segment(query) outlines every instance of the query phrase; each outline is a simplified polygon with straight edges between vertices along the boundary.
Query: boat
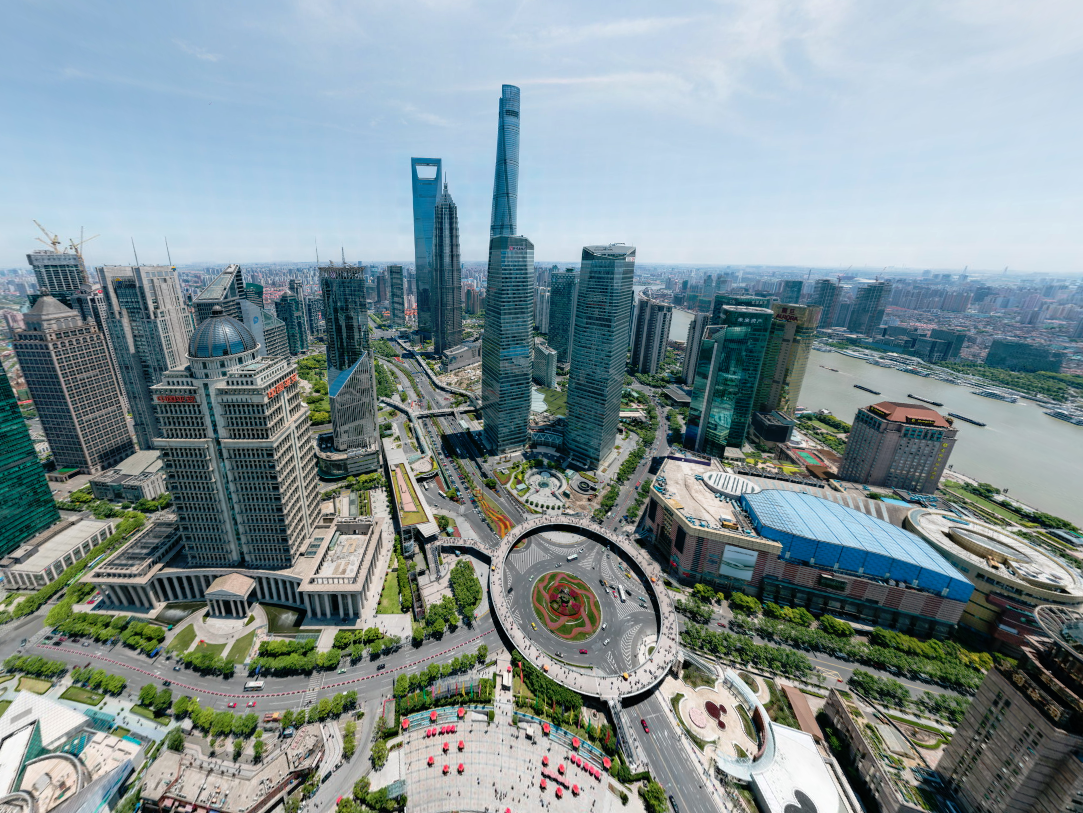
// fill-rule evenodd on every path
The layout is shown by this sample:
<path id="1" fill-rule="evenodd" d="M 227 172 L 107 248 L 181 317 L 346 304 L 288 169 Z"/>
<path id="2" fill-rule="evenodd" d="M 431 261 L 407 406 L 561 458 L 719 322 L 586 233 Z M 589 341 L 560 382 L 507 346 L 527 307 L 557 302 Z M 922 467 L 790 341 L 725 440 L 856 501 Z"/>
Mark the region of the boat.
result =
<path id="1" fill-rule="evenodd" d="M 839 370 L 835 368 L 826 367 L 825 365 L 818 365 L 822 368 L 835 372 L 839 372 Z"/>
<path id="2" fill-rule="evenodd" d="M 973 419 L 967 417 L 950 411 L 949 416 L 956 418 L 977 426 L 982 427 L 988 426 L 983 422 Z"/>
<path id="3" fill-rule="evenodd" d="M 1083 426 L 1083 416 L 1070 413 L 1059 410 L 1051 410 L 1049 411 L 1045 411 L 1044 414 L 1069 423 L 1079 426 Z"/>
<path id="4" fill-rule="evenodd" d="M 1017 396 L 1007 395 L 994 390 L 976 390 L 971 393 L 977 395 L 1002 401 L 1009 403 L 1015 403 L 1019 400 Z"/>
<path id="5" fill-rule="evenodd" d="M 939 402 L 916 395 L 912 393 L 908 393 L 908 397 L 924 403 L 932 405 L 938 407 L 944 406 L 943 402 Z"/>
<path id="6" fill-rule="evenodd" d="M 875 395 L 880 395 L 881 392 L 859 384 L 855 384 L 854 387 L 860 390 L 871 393 Z"/>

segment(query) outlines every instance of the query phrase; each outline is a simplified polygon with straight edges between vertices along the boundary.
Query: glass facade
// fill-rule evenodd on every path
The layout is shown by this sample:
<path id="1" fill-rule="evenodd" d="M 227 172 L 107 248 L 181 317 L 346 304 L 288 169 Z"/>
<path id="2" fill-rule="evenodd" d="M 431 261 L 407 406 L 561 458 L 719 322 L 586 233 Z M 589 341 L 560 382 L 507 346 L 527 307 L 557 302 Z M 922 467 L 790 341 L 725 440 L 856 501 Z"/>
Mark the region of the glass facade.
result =
<path id="1" fill-rule="evenodd" d="M 403 268 L 401 265 L 389 265 L 387 269 L 389 277 L 389 293 L 390 319 L 392 327 L 400 327 L 406 325 L 405 304 L 405 294 Z"/>
<path id="2" fill-rule="evenodd" d="M 482 342 L 482 409 L 485 443 L 491 453 L 496 454 L 525 447 L 528 441 L 531 396 L 533 311 L 535 279 L 533 245 L 527 238 L 519 236 L 497 236 L 490 240 L 485 326 Z"/>
<path id="3" fill-rule="evenodd" d="M 443 191 L 437 201 L 434 213 L 431 307 L 433 343 L 434 353 L 439 354 L 462 343 L 462 301 L 461 268 L 457 208 L 449 193 L 445 182 Z"/>
<path id="4" fill-rule="evenodd" d="M 423 341 L 432 338 L 432 257 L 435 205 L 442 186 L 441 159 L 411 158 L 413 204 L 417 316 L 419 336 Z"/>
<path id="5" fill-rule="evenodd" d="M 765 308 L 727 307 L 721 309 L 722 324 L 708 327 L 700 346 L 684 444 L 687 448 L 714 456 L 723 457 L 726 446 L 741 447 L 748 429 L 773 317 L 773 312 Z"/>
<path id="6" fill-rule="evenodd" d="M 499 106 L 498 138 L 491 220 L 491 237 L 517 235 L 517 197 L 519 162 L 520 107 L 520 89 L 512 85 L 503 85 Z"/>
<path id="7" fill-rule="evenodd" d="M 778 410 L 792 415 L 797 405 L 820 315 L 820 308 L 813 306 L 788 305 L 775 302 L 771 306 L 774 315 L 766 348 L 759 384 L 755 398 L 755 411 L 766 412 Z"/>
<path id="8" fill-rule="evenodd" d="M 58 521 L 60 517 L 15 396 L 6 375 L 0 375 L 0 557 L 5 556 L 31 537 Z"/>
<path id="9" fill-rule="evenodd" d="M 366 270 L 365 266 L 329 266 L 319 268 L 326 334 L 328 381 L 333 383 L 338 373 L 353 366 L 369 348 L 369 329 L 368 324 Z"/>
<path id="10" fill-rule="evenodd" d="M 569 363 L 574 331 L 575 312 L 578 289 L 578 273 L 570 268 L 562 272 L 556 271 L 551 274 L 548 337 L 549 346 L 557 352 L 557 362 L 562 365 Z"/>
<path id="11" fill-rule="evenodd" d="M 302 300 L 292 293 L 285 293 L 275 304 L 275 314 L 285 325 L 290 355 L 299 355 L 308 351 L 308 342 L 307 320 Z"/>
<path id="12" fill-rule="evenodd" d="M 849 318 L 847 327 L 849 331 L 869 336 L 877 335 L 885 313 L 886 306 L 889 301 L 892 287 L 889 281 L 870 283 L 857 292 Z"/>
<path id="13" fill-rule="evenodd" d="M 567 405 L 568 413 L 565 444 L 572 457 L 591 468 L 597 467 L 614 446 L 616 437 L 630 335 L 630 316 L 633 299 L 635 248 L 624 244 L 612 244 L 607 246 L 588 246 L 583 249 L 576 306 Z"/>
<path id="14" fill-rule="evenodd" d="M 810 303 L 821 308 L 819 327 L 829 327 L 833 325 L 839 303 L 840 287 L 838 283 L 827 279 L 820 279 L 815 282 Z"/>

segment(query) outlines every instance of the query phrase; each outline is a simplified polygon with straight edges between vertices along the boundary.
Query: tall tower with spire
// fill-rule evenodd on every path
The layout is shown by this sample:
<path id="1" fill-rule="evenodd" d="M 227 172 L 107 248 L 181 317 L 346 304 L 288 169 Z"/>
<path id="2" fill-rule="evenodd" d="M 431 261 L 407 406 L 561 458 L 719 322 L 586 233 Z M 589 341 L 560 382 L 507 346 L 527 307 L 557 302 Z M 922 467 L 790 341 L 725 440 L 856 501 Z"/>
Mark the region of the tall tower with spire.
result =
<path id="1" fill-rule="evenodd" d="M 459 230 L 456 206 L 448 191 L 448 186 L 445 178 L 442 191 L 435 204 L 433 233 L 432 274 L 432 321 L 433 351 L 439 354 L 462 343 L 462 317 L 461 268 Z"/>
<path id="2" fill-rule="evenodd" d="M 498 137 L 491 221 L 491 237 L 518 235 L 517 220 L 517 200 L 519 165 L 520 103 L 520 88 L 512 85 L 503 85 L 499 106 Z"/>

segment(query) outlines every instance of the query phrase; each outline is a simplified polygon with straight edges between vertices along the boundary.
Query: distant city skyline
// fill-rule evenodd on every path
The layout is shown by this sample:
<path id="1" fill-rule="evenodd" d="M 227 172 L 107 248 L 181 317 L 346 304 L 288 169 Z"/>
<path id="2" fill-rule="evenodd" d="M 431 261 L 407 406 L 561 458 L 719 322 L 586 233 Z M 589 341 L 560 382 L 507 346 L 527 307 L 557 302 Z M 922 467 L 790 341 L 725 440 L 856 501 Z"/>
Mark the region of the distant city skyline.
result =
<path id="1" fill-rule="evenodd" d="M 1051 2 L 1017 4 L 919 3 L 878 10 L 853 2 L 771 4 L 743 0 L 723 7 L 692 3 L 677 11 L 631 6 L 526 5 L 509 14 L 451 3 L 419 10 L 306 2 L 268 8 L 247 2 L 223 7 L 147 8 L 121 3 L 102 12 L 89 7 L 19 3 L 5 9 L 0 100 L 8 120 L 27 123 L 0 133 L 0 149 L 13 156 L 0 209 L 0 268 L 22 268 L 39 221 L 65 238 L 101 234 L 84 248 L 88 266 L 133 264 L 132 238 L 144 264 L 166 264 L 165 237 L 174 263 L 295 261 L 353 246 L 354 259 L 412 256 L 411 190 L 403 183 L 411 155 L 440 155 L 453 178 L 465 259 L 485 261 L 492 210 L 492 104 L 506 82 L 521 88 L 529 122 L 522 141 L 518 218 L 542 257 L 571 258 L 600 236 L 639 246 L 639 262 L 977 269 L 1013 268 L 1055 276 L 1083 271 L 1081 172 L 1075 141 L 1083 112 L 1074 104 L 1083 53 L 1077 37 L 1083 6 Z M 42 59 L 41 43 L 30 31 L 50 31 L 49 59 Z M 59 115 L 79 126 L 55 126 Z"/>

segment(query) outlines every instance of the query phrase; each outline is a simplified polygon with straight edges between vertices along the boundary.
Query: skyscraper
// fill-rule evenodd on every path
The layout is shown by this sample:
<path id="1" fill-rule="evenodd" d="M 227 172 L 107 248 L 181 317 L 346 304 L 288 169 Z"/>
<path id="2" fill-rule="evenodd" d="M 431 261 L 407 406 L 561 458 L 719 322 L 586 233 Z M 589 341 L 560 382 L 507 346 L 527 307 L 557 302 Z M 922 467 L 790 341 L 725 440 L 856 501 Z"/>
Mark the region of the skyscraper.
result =
<path id="1" fill-rule="evenodd" d="M 59 520 L 59 514 L 44 472 L 7 376 L 0 372 L 0 557 L 6 556 L 25 541 Z"/>
<path id="2" fill-rule="evenodd" d="M 503 85 L 499 104 L 498 135 L 491 222 L 491 237 L 517 235 L 517 202 L 519 162 L 520 106 L 520 89 L 512 85 Z"/>
<path id="3" fill-rule="evenodd" d="M 392 327 L 401 327 L 406 325 L 405 304 L 405 293 L 403 271 L 402 265 L 388 265 L 389 283 L 389 299 L 390 321 Z"/>
<path id="4" fill-rule="evenodd" d="M 696 313 L 689 324 L 685 347 L 685 354 L 683 364 L 683 380 L 686 385 L 693 384 L 701 344 L 706 328 L 710 319 L 710 315 L 705 313 Z"/>
<path id="5" fill-rule="evenodd" d="M 27 259 L 31 266 L 38 284 L 40 294 L 52 296 L 67 305 L 71 306 L 71 295 L 89 282 L 83 258 L 79 253 L 43 250 L 39 250 L 27 255 Z"/>
<path id="6" fill-rule="evenodd" d="M 581 261 L 568 392 L 565 445 L 573 457 L 589 467 L 596 468 L 612 449 L 615 443 L 630 331 L 629 316 L 633 298 L 635 247 L 618 243 L 584 247 Z"/>
<path id="7" fill-rule="evenodd" d="M 574 332 L 576 306 L 578 293 L 578 273 L 570 268 L 563 271 L 555 271 L 551 273 L 548 345 L 558 353 L 558 364 L 565 365 L 569 364 Z"/>
<path id="8" fill-rule="evenodd" d="M 160 450 L 189 566 L 203 567 L 244 565 L 256 568 L 289 568 L 310 538 L 319 518 L 319 490 L 316 476 L 314 444 L 294 362 L 288 358 L 258 357 L 257 341 L 242 323 L 224 314 L 219 306 L 195 330 L 188 345 L 188 367 L 164 373 L 162 382 L 151 388 L 161 434 L 154 444 Z"/>
<path id="9" fill-rule="evenodd" d="M 436 201 L 442 188 L 441 159 L 411 158 L 413 202 L 417 312 L 419 337 L 423 342 L 432 338 L 432 261 L 434 222 Z"/>
<path id="10" fill-rule="evenodd" d="M 766 309 L 770 307 L 772 301 L 769 297 L 763 296 L 735 295 L 726 293 L 716 294 L 713 304 L 710 325 L 716 325 L 725 324 L 725 318 L 723 312 L 725 307 L 745 307 Z"/>
<path id="11" fill-rule="evenodd" d="M 803 282 L 800 280 L 786 280 L 782 282 L 779 292 L 779 299 L 782 304 L 798 304 L 803 290 Z"/>
<path id="12" fill-rule="evenodd" d="M 772 302 L 771 309 L 775 316 L 772 320 L 754 405 L 755 411 L 768 412 L 778 410 L 791 415 L 796 409 L 820 315 L 819 308 L 812 306 L 790 305 Z"/>
<path id="13" fill-rule="evenodd" d="M 141 449 L 151 450 L 153 439 L 159 434 L 149 388 L 159 382 L 165 371 L 182 366 L 186 362 L 185 349 L 192 332 L 192 321 L 184 301 L 176 270 L 168 266 L 105 266 L 97 270 L 107 304 L 107 325 L 121 379 L 133 417 L 136 440 Z"/>
<path id="14" fill-rule="evenodd" d="M 885 309 L 891 293 L 891 283 L 886 281 L 879 281 L 866 285 L 857 291 L 847 325 L 849 331 L 869 336 L 878 335 L 878 330 L 883 320 Z"/>
<path id="15" fill-rule="evenodd" d="M 490 239 L 485 325 L 482 341 L 482 410 L 485 444 L 493 455 L 525 447 L 528 441 L 531 396 L 534 269 L 533 244 L 523 236 L 497 236 Z"/>
<path id="16" fill-rule="evenodd" d="M 327 337 L 327 361 L 329 386 L 341 372 L 354 366 L 361 357 L 370 348 L 365 273 L 365 266 L 335 266 L 319 267 L 320 281 Z"/>
<path id="17" fill-rule="evenodd" d="M 275 314 L 285 325 L 290 355 L 299 355 L 307 352 L 308 342 L 307 320 L 302 301 L 293 293 L 284 293 L 275 304 Z"/>
<path id="18" fill-rule="evenodd" d="M 264 289 L 262 285 L 255 283 L 246 282 L 244 285 L 244 299 L 261 308 L 265 307 L 264 300 Z"/>
<path id="19" fill-rule="evenodd" d="M 431 310 L 433 343 L 433 350 L 438 355 L 462 343 L 462 299 L 461 270 L 457 208 L 448 191 L 446 180 L 442 192 L 437 200 L 434 213 Z"/>
<path id="20" fill-rule="evenodd" d="M 535 330 L 540 333 L 547 334 L 549 329 L 550 297 L 550 289 L 546 287 L 536 287 L 535 292 L 534 315 Z"/>
<path id="21" fill-rule="evenodd" d="M 741 447 L 748 429 L 773 315 L 770 309 L 738 306 L 724 306 L 720 316 L 722 324 L 708 327 L 700 346 L 684 443 L 687 448 L 714 456 L 723 457 L 726 446 Z"/>
<path id="22" fill-rule="evenodd" d="M 816 281 L 809 304 L 820 307 L 820 319 L 818 327 L 823 328 L 831 327 L 834 322 L 840 300 L 840 287 L 837 282 L 826 279 L 821 279 Z"/>
<path id="23" fill-rule="evenodd" d="M 241 320 L 240 300 L 247 299 L 248 294 L 244 283 L 242 270 L 238 264 L 231 264 L 192 301 L 196 325 L 209 318 L 215 307 L 221 307 L 225 314 L 237 320 Z"/>
<path id="24" fill-rule="evenodd" d="M 665 358 L 673 309 L 672 305 L 640 297 L 633 335 L 632 344 L 631 365 L 637 372 L 655 375 Z"/>
<path id="25" fill-rule="evenodd" d="M 13 345 L 58 468 L 73 468 L 87 474 L 96 474 L 117 464 L 135 451 L 116 379 L 112 371 L 104 338 L 93 322 L 84 322 L 77 313 L 50 296 L 42 296 L 24 317 L 25 329 L 16 333 Z"/>

